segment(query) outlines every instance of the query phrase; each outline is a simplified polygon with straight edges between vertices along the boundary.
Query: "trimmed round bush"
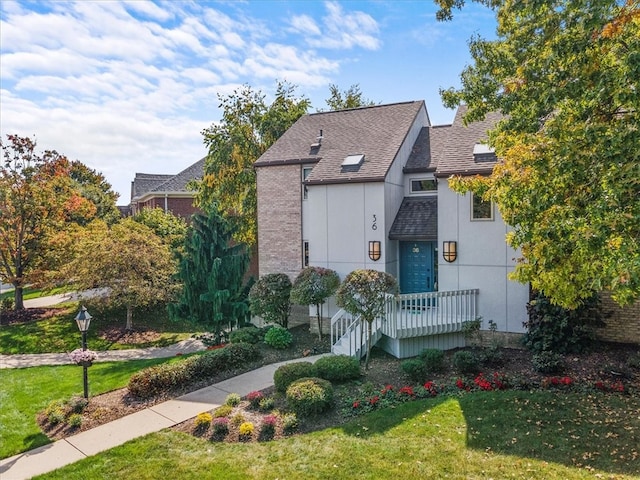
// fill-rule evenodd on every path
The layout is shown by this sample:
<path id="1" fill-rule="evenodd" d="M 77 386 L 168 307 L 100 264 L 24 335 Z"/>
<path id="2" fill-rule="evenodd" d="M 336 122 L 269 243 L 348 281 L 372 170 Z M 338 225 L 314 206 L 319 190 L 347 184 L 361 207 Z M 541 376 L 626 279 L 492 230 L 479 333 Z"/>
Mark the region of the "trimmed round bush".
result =
<path id="1" fill-rule="evenodd" d="M 240 328 L 231 332 L 229 336 L 229 341 L 233 344 L 237 343 L 241 343 L 256 344 L 262 340 L 263 336 L 261 330 L 254 326 L 246 327 Z"/>
<path id="2" fill-rule="evenodd" d="M 277 392 L 285 393 L 290 384 L 301 378 L 310 377 L 317 377 L 317 370 L 315 365 L 310 362 L 294 362 L 280 366 L 274 373 L 274 385 Z"/>
<path id="3" fill-rule="evenodd" d="M 427 376 L 427 370 L 424 361 L 419 358 L 413 358 L 401 362 L 401 368 L 404 373 L 408 375 L 411 380 L 418 383 L 421 383 L 425 381 Z"/>
<path id="4" fill-rule="evenodd" d="M 360 364 L 359 360 L 353 357 L 346 355 L 333 355 L 319 358 L 315 363 L 318 377 L 334 382 L 339 382 L 358 379 L 361 375 Z"/>
<path id="5" fill-rule="evenodd" d="M 562 368 L 563 357 L 561 354 L 550 351 L 542 351 L 532 356 L 532 363 L 535 370 L 541 373 L 554 373 L 559 372 Z"/>
<path id="6" fill-rule="evenodd" d="M 286 390 L 286 399 L 289 407 L 300 416 L 307 416 L 321 413 L 330 409 L 333 404 L 333 387 L 329 381 L 316 377 L 299 379 L 293 382 Z"/>
<path id="7" fill-rule="evenodd" d="M 478 371 L 478 360 L 476 356 L 471 352 L 465 350 L 461 350 L 454 353 L 452 359 L 452 363 L 455 370 L 460 373 L 474 373 Z"/>
<path id="8" fill-rule="evenodd" d="M 443 351 L 438 349 L 429 348 L 424 350 L 419 354 L 419 358 L 423 361 L 425 369 L 427 373 L 437 373 L 443 371 L 444 367 L 444 360 L 445 356 Z"/>
<path id="9" fill-rule="evenodd" d="M 275 327 L 268 330 L 264 338 L 265 343 L 269 346 L 276 349 L 286 349 L 292 344 L 293 340 L 293 335 L 287 329 L 280 327 Z"/>

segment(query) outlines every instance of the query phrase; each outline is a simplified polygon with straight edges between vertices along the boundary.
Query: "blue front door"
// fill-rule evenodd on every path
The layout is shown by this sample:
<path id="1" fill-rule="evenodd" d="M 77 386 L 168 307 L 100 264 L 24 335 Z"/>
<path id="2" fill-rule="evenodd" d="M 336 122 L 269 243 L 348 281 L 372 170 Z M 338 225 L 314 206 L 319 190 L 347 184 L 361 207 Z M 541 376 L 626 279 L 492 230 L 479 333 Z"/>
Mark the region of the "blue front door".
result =
<path id="1" fill-rule="evenodd" d="M 415 241 L 417 242 L 400 242 L 400 287 L 401 293 L 417 293 L 434 291 L 435 276 L 434 267 L 434 254 L 435 242 Z"/>

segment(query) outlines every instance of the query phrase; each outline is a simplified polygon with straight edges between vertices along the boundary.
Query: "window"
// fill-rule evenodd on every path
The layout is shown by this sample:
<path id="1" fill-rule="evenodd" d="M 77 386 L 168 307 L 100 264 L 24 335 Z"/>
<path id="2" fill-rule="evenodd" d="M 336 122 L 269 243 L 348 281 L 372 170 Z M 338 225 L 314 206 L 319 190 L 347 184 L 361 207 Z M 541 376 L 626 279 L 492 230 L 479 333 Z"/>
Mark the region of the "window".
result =
<path id="1" fill-rule="evenodd" d="M 437 185 L 436 180 L 432 179 L 416 179 L 411 181 L 411 193 L 433 192 L 437 190 Z"/>
<path id="2" fill-rule="evenodd" d="M 302 188 L 303 192 L 303 200 L 306 200 L 308 197 L 308 189 L 304 182 L 308 177 L 312 171 L 313 167 L 303 167 L 302 170 L 302 180 L 303 184 Z"/>
<path id="3" fill-rule="evenodd" d="M 305 267 L 309 266 L 309 242 L 307 241 L 303 241 L 303 267 Z"/>
<path id="4" fill-rule="evenodd" d="M 479 196 L 472 194 L 471 197 L 471 220 L 486 220 L 490 221 L 494 219 L 493 212 L 493 203 L 490 201 L 485 201 Z"/>

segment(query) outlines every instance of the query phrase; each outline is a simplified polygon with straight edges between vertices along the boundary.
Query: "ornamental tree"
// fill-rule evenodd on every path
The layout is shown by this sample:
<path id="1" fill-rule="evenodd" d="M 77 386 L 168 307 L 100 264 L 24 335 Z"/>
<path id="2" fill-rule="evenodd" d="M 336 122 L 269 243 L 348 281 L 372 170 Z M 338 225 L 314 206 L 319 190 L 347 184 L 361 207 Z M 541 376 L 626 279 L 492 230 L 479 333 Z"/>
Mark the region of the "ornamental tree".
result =
<path id="1" fill-rule="evenodd" d="M 371 347 L 372 325 L 375 319 L 385 315 L 386 295 L 391 294 L 395 295 L 398 291 L 398 285 L 396 279 L 388 273 L 370 269 L 360 269 L 349 273 L 340 286 L 336 293 L 337 305 L 349 313 L 366 322 L 368 343 L 365 364 L 365 369 L 368 369 Z"/>
<path id="2" fill-rule="evenodd" d="M 573 309 L 595 291 L 610 290 L 614 300 L 623 306 L 640 297 L 640 148 L 640 9 L 638 0 L 560 0 L 541 2 L 480 0 L 495 11 L 498 23 L 497 40 L 489 41 L 476 37 L 469 42 L 473 63 L 461 73 L 461 88 L 440 92 L 448 107 L 463 103 L 468 105 L 465 121 L 480 119 L 489 111 L 498 111 L 506 115 L 490 134 L 490 142 L 501 160 L 490 177 L 454 178 L 449 183 L 458 192 L 472 191 L 496 202 L 503 218 L 514 229 L 507 237 L 507 243 L 523 253 L 511 277 L 530 284 L 556 304 Z M 436 0 L 442 8 L 438 15 L 440 19 L 451 19 L 453 9 L 462 7 L 465 0 Z"/>
<path id="3" fill-rule="evenodd" d="M 293 301 L 301 305 L 315 305 L 319 339 L 322 339 L 322 313 L 323 305 L 327 299 L 335 293 L 341 283 L 338 274 L 333 270 L 314 266 L 304 268 L 298 275 L 294 281 L 291 293 L 291 297 Z"/>
<path id="4" fill-rule="evenodd" d="M 223 114 L 222 120 L 203 130 L 204 142 L 208 149 L 208 154 L 205 161 L 203 179 L 197 183 L 196 205 L 204 211 L 215 210 L 232 226 L 235 241 L 252 246 L 257 242 L 257 206 L 256 177 L 253 164 L 298 118 L 306 113 L 310 104 L 309 99 L 293 97 L 295 87 L 283 82 L 278 84 L 275 98 L 269 106 L 265 101 L 265 96 L 246 85 L 226 98 L 219 97 Z"/>
<path id="5" fill-rule="evenodd" d="M 102 221 L 93 222 L 78 240 L 76 253 L 73 260 L 64 269 L 68 283 L 81 291 L 94 288 L 102 288 L 105 292 L 104 296 L 97 297 L 95 301 L 104 303 L 112 307 L 126 307 L 126 330 L 133 329 L 133 309 L 141 307 L 146 307 L 166 302 L 173 298 L 176 288 L 173 278 L 176 271 L 176 263 L 168 246 L 148 227 L 127 218 L 110 227 Z"/>
<path id="6" fill-rule="evenodd" d="M 274 273 L 262 276 L 251 288 L 249 294 L 249 302 L 252 313 L 261 316 L 267 323 L 276 323 L 280 325 L 284 328 L 288 328 L 288 320 L 291 309 L 291 303 L 290 298 L 291 294 L 292 284 L 288 276 L 282 273 Z"/>
<path id="7" fill-rule="evenodd" d="M 243 244 L 230 245 L 233 229 L 216 211 L 207 215 L 199 213 L 194 215 L 185 240 L 184 251 L 179 253 L 179 277 L 183 284 L 182 292 L 177 303 L 167 306 L 171 318 L 187 320 L 203 326 L 219 340 L 225 327 L 231 327 L 246 319 L 248 313 L 247 294 L 248 287 L 242 282 L 249 264 L 249 257 Z"/>
<path id="8" fill-rule="evenodd" d="M 169 211 L 165 212 L 162 208 L 143 208 L 140 212 L 133 216 L 133 220 L 147 226 L 153 230 L 155 234 L 159 236 L 164 242 L 170 246 L 172 250 L 179 250 L 183 245 L 186 237 L 187 229 L 187 224 L 185 220 L 175 215 Z"/>

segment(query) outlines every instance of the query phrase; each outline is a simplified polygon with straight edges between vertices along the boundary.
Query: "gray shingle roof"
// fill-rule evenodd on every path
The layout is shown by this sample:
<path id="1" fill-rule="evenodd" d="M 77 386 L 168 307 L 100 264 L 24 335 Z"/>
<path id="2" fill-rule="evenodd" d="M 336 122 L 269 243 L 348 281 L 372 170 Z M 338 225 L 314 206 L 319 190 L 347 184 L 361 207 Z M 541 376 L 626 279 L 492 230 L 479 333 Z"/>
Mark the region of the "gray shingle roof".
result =
<path id="1" fill-rule="evenodd" d="M 302 117 L 263 154 L 255 163 L 255 167 L 293 163 L 306 163 L 317 162 L 307 180 L 311 184 L 372 181 L 382 181 L 396 156 L 400 147 L 421 109 L 426 109 L 423 100 L 393 104 L 310 114 Z M 344 169 L 340 166 L 347 155 L 365 154 L 364 162 L 357 170 L 353 168 Z M 316 141 L 321 130 L 323 137 L 319 148 L 311 148 Z"/>
<path id="2" fill-rule="evenodd" d="M 389 239 L 394 240 L 414 240 L 437 241 L 437 196 L 421 196 L 419 197 L 405 197 L 395 218 L 389 234 Z"/>
<path id="3" fill-rule="evenodd" d="M 487 131 L 494 127 L 497 122 L 502 118 L 501 114 L 493 112 L 486 115 L 485 120 L 472 123 L 467 126 L 463 125 L 462 118 L 468 108 L 463 105 L 458 108 L 453 124 L 443 128 L 443 134 L 437 144 L 432 140 L 431 148 L 432 156 L 436 156 L 437 167 L 436 176 L 448 176 L 454 174 L 466 175 L 479 174 L 490 174 L 497 160 L 475 162 L 473 152 L 475 143 L 481 143 L 487 139 Z"/>
<path id="4" fill-rule="evenodd" d="M 188 183 L 193 180 L 203 178 L 205 157 L 197 162 L 191 165 L 176 175 L 136 173 L 132 186 L 132 199 L 137 199 L 145 195 L 156 192 L 169 193 L 178 193 L 191 192 L 187 187 Z"/>

